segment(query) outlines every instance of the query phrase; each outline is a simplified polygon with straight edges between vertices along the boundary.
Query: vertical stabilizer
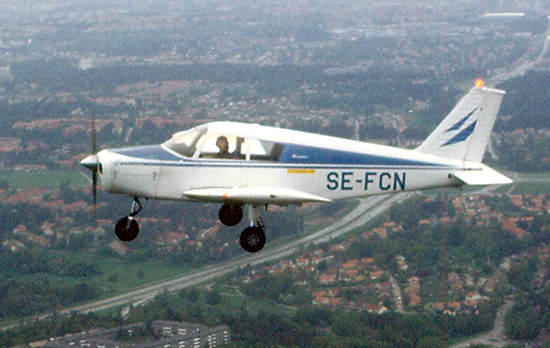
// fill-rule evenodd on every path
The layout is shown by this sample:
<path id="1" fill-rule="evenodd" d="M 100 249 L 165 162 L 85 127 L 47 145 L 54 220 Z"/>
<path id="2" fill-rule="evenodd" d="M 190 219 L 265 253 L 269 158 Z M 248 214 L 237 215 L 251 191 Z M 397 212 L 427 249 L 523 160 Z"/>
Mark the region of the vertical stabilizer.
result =
<path id="1" fill-rule="evenodd" d="M 503 96 L 505 92 L 500 90 L 477 86 L 469 91 L 458 103 L 455 107 L 440 124 L 416 150 L 422 153 L 448 158 L 466 161 L 481 162 L 486 149 L 495 120 L 498 113 Z"/>

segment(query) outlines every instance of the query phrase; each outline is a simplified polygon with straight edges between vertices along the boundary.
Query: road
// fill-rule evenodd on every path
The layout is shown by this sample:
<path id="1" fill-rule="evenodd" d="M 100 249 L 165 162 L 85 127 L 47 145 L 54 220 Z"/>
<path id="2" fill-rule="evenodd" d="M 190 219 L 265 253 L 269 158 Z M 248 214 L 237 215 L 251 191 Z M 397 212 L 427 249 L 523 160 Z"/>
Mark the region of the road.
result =
<path id="1" fill-rule="evenodd" d="M 493 329 L 489 332 L 475 338 L 451 346 L 448 348 L 460 348 L 469 347 L 473 345 L 486 345 L 494 347 L 504 347 L 516 343 L 516 342 L 503 339 L 502 338 L 504 331 L 504 319 L 506 312 L 512 308 L 514 302 L 507 302 L 497 313 Z"/>
<path id="2" fill-rule="evenodd" d="M 392 285 L 392 295 L 393 299 L 396 309 L 395 309 L 397 313 L 404 314 L 406 313 L 404 309 L 403 298 L 401 288 L 393 276 L 390 276 L 390 281 Z"/>
<path id="3" fill-rule="evenodd" d="M 529 52 L 526 53 L 525 57 L 521 63 L 510 70 L 494 76 L 489 79 L 489 85 L 493 86 L 508 79 L 519 76 L 523 75 L 526 71 L 530 69 L 537 64 L 541 62 L 544 57 L 548 52 L 550 48 L 550 25 L 545 33 L 541 35 L 541 39 L 544 38 L 542 45 L 540 54 L 533 60 L 529 59 Z M 550 23 L 550 16 L 547 17 Z"/>

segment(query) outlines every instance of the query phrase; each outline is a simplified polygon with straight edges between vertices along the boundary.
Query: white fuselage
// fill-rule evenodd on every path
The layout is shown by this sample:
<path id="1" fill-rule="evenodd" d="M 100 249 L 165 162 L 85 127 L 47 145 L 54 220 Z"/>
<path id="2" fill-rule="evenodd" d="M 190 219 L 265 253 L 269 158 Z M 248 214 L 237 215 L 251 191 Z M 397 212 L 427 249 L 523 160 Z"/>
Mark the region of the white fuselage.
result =
<path id="1" fill-rule="evenodd" d="M 248 160 L 228 160 L 218 159 L 184 158 L 177 160 L 158 160 L 129 156 L 108 150 L 101 151 L 97 156 L 102 164 L 100 178 L 104 189 L 109 192 L 139 197 L 173 200 L 190 200 L 183 192 L 207 188 L 261 188 L 270 187 L 294 190 L 321 197 L 331 201 L 373 195 L 448 186 L 457 186 L 461 183 L 450 174 L 457 170 L 464 170 L 469 164 L 472 169 L 479 169 L 475 162 L 470 164 L 457 161 L 441 159 L 415 153 L 414 151 L 389 148 L 395 151 L 399 159 L 412 161 L 409 165 L 345 164 L 315 163 L 276 163 Z M 359 143 L 365 149 L 364 153 L 369 154 L 369 149 L 381 150 L 382 146 Z M 225 201 L 216 197 L 213 201 Z"/>

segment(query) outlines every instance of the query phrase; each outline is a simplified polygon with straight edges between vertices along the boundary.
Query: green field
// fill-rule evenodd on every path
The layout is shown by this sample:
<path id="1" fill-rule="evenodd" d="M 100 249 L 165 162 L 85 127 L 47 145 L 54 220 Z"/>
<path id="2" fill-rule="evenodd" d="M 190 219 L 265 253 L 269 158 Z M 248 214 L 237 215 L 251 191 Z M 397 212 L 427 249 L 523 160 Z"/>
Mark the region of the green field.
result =
<path id="1" fill-rule="evenodd" d="M 107 298 L 114 293 L 123 293 L 143 286 L 173 279 L 193 269 L 189 267 L 177 267 L 165 262 L 157 261 L 151 261 L 135 263 L 122 261 L 110 258 L 98 258 L 95 256 L 81 255 L 80 260 L 97 265 L 102 274 L 87 278 L 87 281 L 107 291 Z"/>
<path id="2" fill-rule="evenodd" d="M 0 181 L 7 181 L 8 185 L 10 189 L 19 189 L 42 188 L 56 190 L 62 185 L 69 185 L 75 188 L 82 188 L 90 184 L 91 181 L 84 175 L 80 172 L 74 171 L 56 171 L 52 170 L 30 171 L 18 171 L 12 170 L 8 171 L 4 170 L 0 172 Z"/>
<path id="3" fill-rule="evenodd" d="M 539 195 L 542 194 L 550 194 L 550 173 L 544 173 L 540 174 L 519 174 L 520 178 L 515 180 L 514 184 L 512 186 L 511 193 L 514 194 Z"/>

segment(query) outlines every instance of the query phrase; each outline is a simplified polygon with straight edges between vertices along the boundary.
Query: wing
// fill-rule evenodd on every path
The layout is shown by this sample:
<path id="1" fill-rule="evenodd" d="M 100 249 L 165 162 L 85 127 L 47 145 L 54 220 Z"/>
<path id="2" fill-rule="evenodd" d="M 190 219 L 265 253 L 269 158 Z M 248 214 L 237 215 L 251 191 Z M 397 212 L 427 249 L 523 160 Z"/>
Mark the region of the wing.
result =
<path id="1" fill-rule="evenodd" d="M 204 188 L 185 191 L 182 195 L 194 200 L 210 202 L 235 202 L 245 204 L 274 204 L 278 205 L 293 204 L 300 204 L 310 202 L 330 202 L 330 200 L 322 197 L 295 190 L 272 187 L 252 187 L 248 188 Z"/>

